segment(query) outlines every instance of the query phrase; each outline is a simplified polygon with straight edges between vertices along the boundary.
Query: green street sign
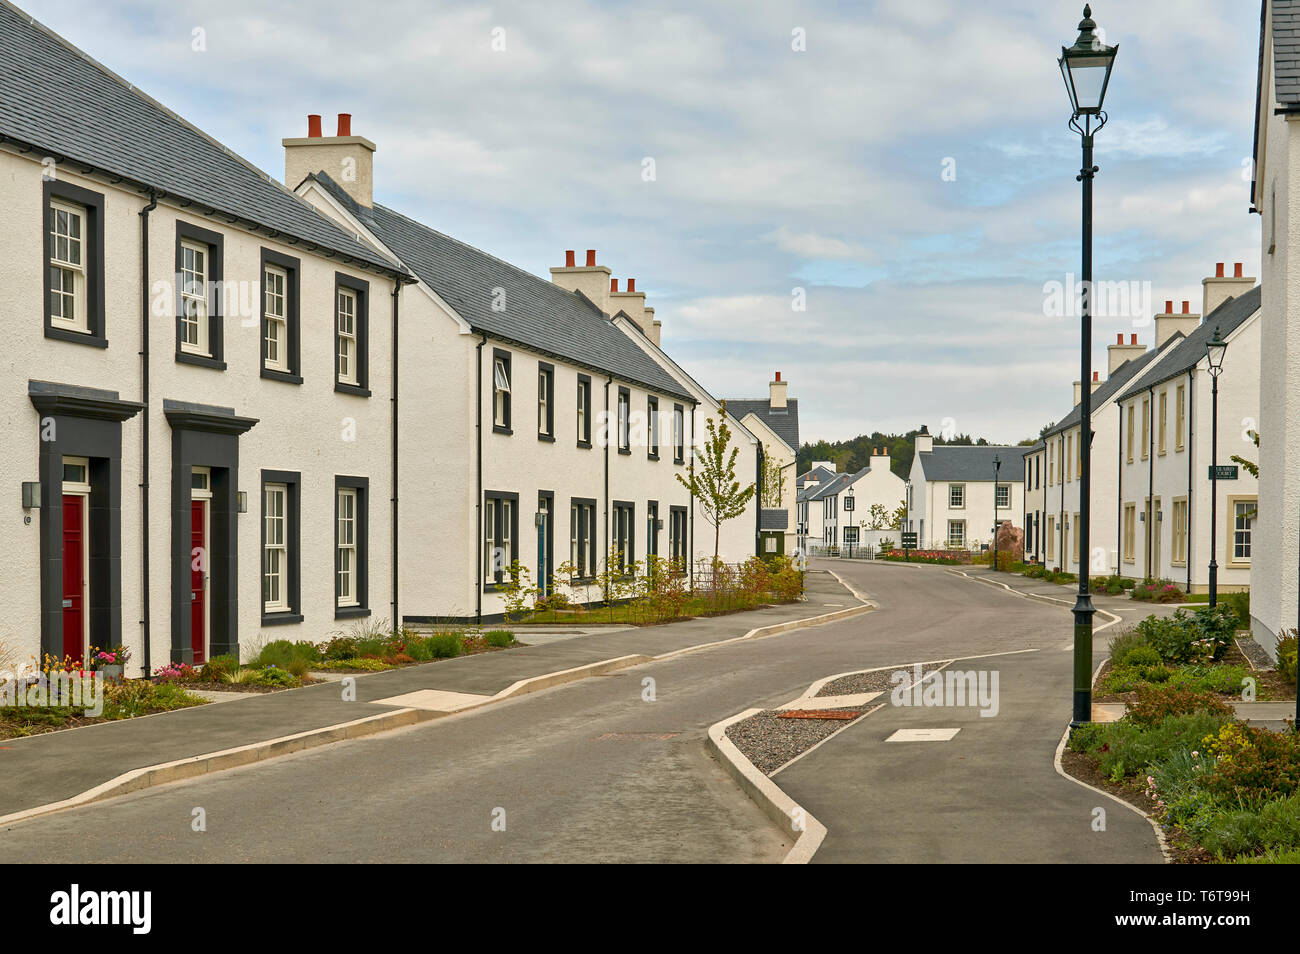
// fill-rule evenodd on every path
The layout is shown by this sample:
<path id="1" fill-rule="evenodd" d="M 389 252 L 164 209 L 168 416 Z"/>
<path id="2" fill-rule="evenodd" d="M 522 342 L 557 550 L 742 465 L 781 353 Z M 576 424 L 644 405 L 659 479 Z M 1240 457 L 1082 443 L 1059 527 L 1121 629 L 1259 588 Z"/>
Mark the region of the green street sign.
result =
<path id="1" fill-rule="evenodd" d="M 1212 465 L 1208 468 L 1210 480 L 1238 480 L 1238 465 Z"/>
<path id="2" fill-rule="evenodd" d="M 901 535 L 903 548 L 908 549 L 915 549 L 917 546 L 917 532 L 903 532 Z"/>

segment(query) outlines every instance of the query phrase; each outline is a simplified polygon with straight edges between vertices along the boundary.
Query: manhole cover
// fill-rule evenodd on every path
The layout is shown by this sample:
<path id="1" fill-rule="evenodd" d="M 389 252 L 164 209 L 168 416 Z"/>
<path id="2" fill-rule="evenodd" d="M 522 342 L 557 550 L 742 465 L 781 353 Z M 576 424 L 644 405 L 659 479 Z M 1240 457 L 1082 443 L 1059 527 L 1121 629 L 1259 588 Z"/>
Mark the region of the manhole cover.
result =
<path id="1" fill-rule="evenodd" d="M 849 710 L 787 710 L 778 713 L 778 718 L 799 719 L 852 720 L 863 714 L 859 711 Z"/>
<path id="2" fill-rule="evenodd" d="M 596 737 L 595 741 L 664 741 L 679 736 L 681 732 L 664 732 L 660 733 L 648 732 L 609 732 Z"/>

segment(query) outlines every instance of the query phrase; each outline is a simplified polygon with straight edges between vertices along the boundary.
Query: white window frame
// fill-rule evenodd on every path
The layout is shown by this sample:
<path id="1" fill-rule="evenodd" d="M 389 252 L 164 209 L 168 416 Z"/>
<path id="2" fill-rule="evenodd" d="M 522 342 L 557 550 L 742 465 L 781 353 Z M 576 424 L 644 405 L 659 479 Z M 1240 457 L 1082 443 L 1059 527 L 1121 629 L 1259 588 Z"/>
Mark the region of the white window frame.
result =
<path id="1" fill-rule="evenodd" d="M 965 495 L 966 485 L 963 483 L 951 483 L 949 486 L 949 509 L 965 509 Z"/>
<path id="2" fill-rule="evenodd" d="M 539 367 L 538 372 L 538 434 L 548 437 L 552 436 L 551 431 L 549 409 L 551 397 L 550 392 L 553 373 L 544 368 Z"/>
<path id="3" fill-rule="evenodd" d="M 181 242 L 181 334 L 180 347 L 183 352 L 205 356 L 210 355 L 209 343 L 209 316 L 208 279 L 210 264 L 210 248 L 205 244 L 184 238 Z M 189 264 L 187 253 L 193 256 L 194 264 Z M 194 341 L 190 340 L 192 330 Z"/>
<path id="4" fill-rule="evenodd" d="M 58 272 L 62 276 L 71 276 L 72 290 L 67 291 L 62 277 L 57 288 L 51 283 L 50 319 L 52 326 L 79 333 L 89 334 L 87 298 L 88 281 L 86 260 L 88 215 L 85 207 L 67 201 L 50 199 L 50 220 L 47 224 L 50 240 L 50 253 L 47 267 Z M 58 225 L 60 212 L 67 217 L 67 232 L 59 232 Z M 72 317 L 67 317 L 63 304 L 70 295 L 72 302 Z M 68 253 L 61 256 L 59 250 L 60 242 L 64 243 Z M 61 303 L 56 315 L 53 300 L 57 296 Z M 73 236 L 72 224 L 75 220 L 78 235 Z"/>
<path id="5" fill-rule="evenodd" d="M 947 546 L 950 548 L 964 548 L 966 545 L 966 520 L 948 520 Z M 954 530 L 959 531 L 954 534 Z"/>
<path id="6" fill-rule="evenodd" d="M 1249 566 L 1252 560 L 1253 548 L 1253 528 L 1258 516 L 1258 499 L 1253 497 L 1241 497 L 1233 496 L 1228 499 L 1229 541 L 1228 566 Z M 1241 534 L 1244 534 L 1244 545 L 1247 552 L 1245 556 L 1238 555 L 1242 545 Z M 1244 518 L 1245 525 L 1240 524 Z"/>
<path id="7" fill-rule="evenodd" d="M 503 357 L 497 356 L 493 358 L 493 423 L 495 427 L 505 428 L 509 426 L 508 409 L 508 404 L 511 387 L 509 371 L 506 361 Z"/>
<path id="8" fill-rule="evenodd" d="M 685 439 L 684 412 L 682 408 L 675 406 L 673 412 L 673 430 L 674 460 L 679 463 L 684 461 Z"/>
<path id="9" fill-rule="evenodd" d="M 1011 489 L 1009 484 L 995 484 L 995 507 L 998 509 L 1009 509 L 1011 506 Z"/>
<path id="10" fill-rule="evenodd" d="M 289 496 L 288 485 L 283 483 L 266 483 L 263 488 L 264 532 L 263 555 L 263 612 L 284 612 L 289 610 L 288 595 L 288 508 Z"/>
<path id="11" fill-rule="evenodd" d="M 337 289 L 336 306 L 336 337 L 337 341 L 336 364 L 336 372 L 340 383 L 359 385 L 358 368 L 358 350 L 357 324 L 359 297 L 354 289 L 341 286 Z"/>
<path id="12" fill-rule="evenodd" d="M 289 351 L 289 332 L 288 310 L 289 276 L 287 270 L 278 266 L 268 264 L 264 267 L 263 316 L 264 321 L 262 353 L 265 366 L 270 369 L 287 373 L 289 369 L 288 359 Z M 273 344 L 275 349 L 275 357 L 270 356 Z M 272 305 L 278 302 L 278 313 Z M 279 288 L 277 293 L 275 286 L 278 282 Z"/>
<path id="13" fill-rule="evenodd" d="M 337 522 L 336 579 L 337 607 L 354 607 L 360 605 L 357 584 L 358 562 L 357 541 L 358 493 L 355 487 L 338 487 L 336 496 Z"/>

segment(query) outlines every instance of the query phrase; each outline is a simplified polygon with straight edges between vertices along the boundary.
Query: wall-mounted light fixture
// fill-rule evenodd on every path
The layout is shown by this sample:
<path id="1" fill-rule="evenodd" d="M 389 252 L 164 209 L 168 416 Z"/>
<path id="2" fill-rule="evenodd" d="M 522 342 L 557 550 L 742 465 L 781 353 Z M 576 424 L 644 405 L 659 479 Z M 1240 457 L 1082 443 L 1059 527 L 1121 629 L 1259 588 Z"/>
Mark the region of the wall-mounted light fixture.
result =
<path id="1" fill-rule="evenodd" d="M 237 491 L 237 513 L 247 513 L 248 509 L 248 497 L 247 492 L 241 491 Z"/>
<path id="2" fill-rule="evenodd" d="M 539 511 L 535 513 L 535 525 L 537 528 L 541 528 L 545 525 L 546 515 L 544 512 Z"/>
<path id="3" fill-rule="evenodd" d="M 40 507 L 40 482 L 22 482 L 21 486 L 22 492 L 22 505 L 23 509 L 31 509 Z"/>

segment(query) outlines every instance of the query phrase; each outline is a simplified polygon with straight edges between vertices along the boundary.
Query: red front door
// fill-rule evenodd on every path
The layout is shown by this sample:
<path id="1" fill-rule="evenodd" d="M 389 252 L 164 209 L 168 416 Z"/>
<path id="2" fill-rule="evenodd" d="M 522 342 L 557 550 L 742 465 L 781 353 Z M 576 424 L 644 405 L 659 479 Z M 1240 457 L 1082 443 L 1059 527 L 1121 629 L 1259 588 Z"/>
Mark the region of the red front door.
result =
<path id="1" fill-rule="evenodd" d="M 85 623 L 85 542 L 84 522 L 86 497 L 79 495 L 63 495 L 63 550 L 62 555 L 63 577 L 63 640 L 62 653 L 78 663 L 83 662 L 83 647 Z"/>
<path id="2" fill-rule="evenodd" d="M 208 558 L 206 543 L 206 507 L 204 501 L 191 501 L 191 508 L 191 640 L 194 664 L 205 662 L 206 632 L 205 581 L 207 576 Z"/>

